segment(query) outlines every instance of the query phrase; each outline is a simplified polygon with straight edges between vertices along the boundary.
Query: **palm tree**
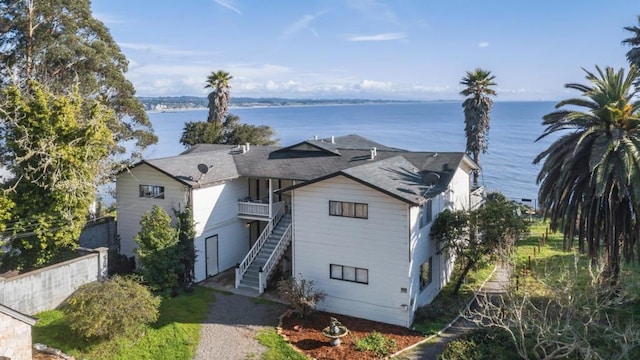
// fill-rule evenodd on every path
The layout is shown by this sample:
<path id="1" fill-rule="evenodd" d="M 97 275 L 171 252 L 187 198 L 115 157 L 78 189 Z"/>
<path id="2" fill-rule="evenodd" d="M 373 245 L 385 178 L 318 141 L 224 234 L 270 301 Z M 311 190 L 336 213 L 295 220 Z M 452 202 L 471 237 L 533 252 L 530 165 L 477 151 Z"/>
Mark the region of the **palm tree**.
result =
<path id="1" fill-rule="evenodd" d="M 490 119 L 489 115 L 494 101 L 488 96 L 492 95 L 495 96 L 496 92 L 490 87 L 497 85 L 493 81 L 495 78 L 490 71 L 477 68 L 472 72 L 467 71 L 460 84 L 466 87 L 459 93 L 467 97 L 463 103 L 465 118 L 465 132 L 467 140 L 466 150 L 467 154 L 472 156 L 473 159 L 478 165 L 480 152 L 486 153 L 488 145 L 487 140 Z M 478 172 L 474 171 L 474 186 L 478 187 Z"/>
<path id="2" fill-rule="evenodd" d="M 630 64 L 640 67 L 640 26 L 628 26 L 623 29 L 630 32 L 634 35 L 629 38 L 622 41 L 622 44 L 630 46 L 632 48 L 625 54 Z M 638 22 L 640 25 L 640 14 L 638 17 Z"/>
<path id="3" fill-rule="evenodd" d="M 574 98 L 558 102 L 555 111 L 544 116 L 542 124 L 547 127 L 538 140 L 557 133 L 563 134 L 534 160 L 534 164 L 544 161 L 536 182 L 540 184 L 539 203 L 545 214 L 551 221 L 551 228 L 563 230 L 567 247 L 571 248 L 573 237 L 578 236 L 580 250 L 584 251 L 586 247 L 594 262 L 602 245 L 606 261 L 603 277 L 617 284 L 620 267 L 620 253 L 628 262 L 633 259 L 634 247 L 639 245 L 640 224 L 640 102 L 633 98 L 638 93 L 633 84 L 640 74 L 633 65 L 626 77 L 623 68 L 616 72 L 608 66 L 604 71 L 597 67 L 597 75 L 585 70 L 589 85 L 571 83 L 564 86 L 582 93 L 580 98 Z"/>
<path id="4" fill-rule="evenodd" d="M 217 72 L 213 72 L 208 76 L 206 88 L 210 88 L 214 90 L 208 95 L 209 105 L 209 113 L 207 121 L 210 122 L 222 122 L 228 111 L 228 105 L 230 98 L 230 88 L 229 81 L 234 78 L 227 72 L 219 69 Z"/>

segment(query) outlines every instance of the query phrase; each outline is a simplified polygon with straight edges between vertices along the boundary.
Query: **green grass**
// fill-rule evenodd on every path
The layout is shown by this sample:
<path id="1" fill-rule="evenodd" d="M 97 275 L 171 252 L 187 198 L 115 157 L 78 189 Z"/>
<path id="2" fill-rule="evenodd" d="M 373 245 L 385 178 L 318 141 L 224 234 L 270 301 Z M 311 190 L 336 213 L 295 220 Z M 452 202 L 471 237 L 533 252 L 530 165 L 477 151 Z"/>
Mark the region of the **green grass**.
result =
<path id="1" fill-rule="evenodd" d="M 416 316 L 416 320 L 413 325 L 416 330 L 426 335 L 431 335 L 436 333 L 441 330 L 463 311 L 474 296 L 475 291 L 479 289 L 482 283 L 493 271 L 494 265 L 489 263 L 483 265 L 477 270 L 469 272 L 462 286 L 457 294 L 452 293 L 461 270 L 458 265 L 455 266 L 453 275 L 450 281 L 440 292 L 430 304 L 426 306 L 424 320 L 419 320 L 420 316 Z"/>
<path id="2" fill-rule="evenodd" d="M 200 323 L 206 318 L 210 304 L 215 300 L 213 290 L 203 287 L 196 287 L 194 292 L 190 294 L 182 294 L 175 298 L 163 299 L 160 308 L 160 316 L 157 322 L 145 328 L 144 335 L 138 338 L 132 338 L 122 337 L 111 340 L 95 341 L 87 341 L 74 334 L 70 329 L 61 310 L 52 310 L 38 314 L 39 321 L 33 329 L 33 341 L 46 344 L 78 358 L 90 360 L 109 359 L 192 359 L 200 338 Z"/>
<path id="3" fill-rule="evenodd" d="M 307 357 L 301 354 L 294 349 L 277 333 L 275 329 L 266 329 L 258 331 L 256 337 L 259 343 L 267 348 L 267 351 L 262 356 L 262 360 L 279 360 L 283 359 L 294 360 L 307 360 Z"/>

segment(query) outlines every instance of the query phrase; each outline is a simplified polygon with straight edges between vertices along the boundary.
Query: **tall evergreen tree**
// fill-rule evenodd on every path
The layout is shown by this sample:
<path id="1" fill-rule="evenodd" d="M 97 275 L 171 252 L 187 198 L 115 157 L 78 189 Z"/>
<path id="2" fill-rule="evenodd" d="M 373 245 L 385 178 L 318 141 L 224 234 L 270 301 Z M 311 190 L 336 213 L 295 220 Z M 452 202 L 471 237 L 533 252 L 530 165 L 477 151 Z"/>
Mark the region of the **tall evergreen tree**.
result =
<path id="1" fill-rule="evenodd" d="M 634 86 L 640 75 L 633 65 L 626 77 L 623 68 L 616 72 L 608 66 L 604 71 L 596 66 L 596 74 L 585 70 L 589 85 L 570 83 L 564 87 L 581 92 L 581 97 L 561 101 L 556 106 L 557 110 L 543 117 L 543 125 L 547 126 L 540 139 L 559 132 L 563 135 L 535 158 L 534 164 L 543 163 L 537 180 L 540 185 L 539 204 L 545 215 L 550 218 L 551 229 L 562 229 L 568 248 L 572 245 L 573 238 L 578 237 L 580 250 L 586 249 L 595 261 L 603 245 L 605 250 L 606 263 L 604 277 L 616 283 L 619 275 L 621 253 L 628 262 L 634 258 L 634 248 L 640 246 L 640 164 L 640 101 L 636 99 L 637 90 Z"/>
<path id="2" fill-rule="evenodd" d="M 0 86 L 15 85 L 22 87 L 26 86 L 26 80 L 36 80 L 55 93 L 63 94 L 77 85 L 79 95 L 85 98 L 97 99 L 104 105 L 114 110 L 110 117 L 103 120 L 113 132 L 117 143 L 132 142 L 137 146 L 132 155 L 137 158 L 140 150 L 158 141 L 142 105 L 135 97 L 135 91 L 132 85 L 124 76 L 128 67 L 127 60 L 103 23 L 93 17 L 89 0 L 0 0 L 0 65 Z M 114 153 L 122 154 L 128 152 L 124 145 L 112 148 Z"/>
<path id="3" fill-rule="evenodd" d="M 466 151 L 479 166 L 480 162 L 480 153 L 486 153 L 488 146 L 487 137 L 490 124 L 490 112 L 494 101 L 488 96 L 495 96 L 496 92 L 491 87 L 497 85 L 493 81 L 495 78 L 490 71 L 478 68 L 471 72 L 467 71 L 460 84 L 466 87 L 459 93 L 467 97 L 462 105 L 464 109 L 465 121 L 465 132 L 467 140 Z M 478 187 L 478 181 L 479 175 L 476 170 L 473 177 L 474 185 Z"/>

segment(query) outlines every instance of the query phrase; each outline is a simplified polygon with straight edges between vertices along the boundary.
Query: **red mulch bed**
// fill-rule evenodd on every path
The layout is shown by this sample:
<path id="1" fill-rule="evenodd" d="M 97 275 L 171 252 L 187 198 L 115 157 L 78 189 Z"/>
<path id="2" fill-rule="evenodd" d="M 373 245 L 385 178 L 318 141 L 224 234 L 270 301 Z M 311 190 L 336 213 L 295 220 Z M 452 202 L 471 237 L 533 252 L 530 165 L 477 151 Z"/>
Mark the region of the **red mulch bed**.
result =
<path id="1" fill-rule="evenodd" d="M 382 334 L 387 338 L 395 339 L 397 346 L 395 352 L 421 341 L 426 337 L 420 333 L 403 327 L 376 322 L 348 316 L 323 312 L 317 312 L 302 320 L 295 314 L 285 315 L 282 320 L 282 332 L 291 344 L 308 356 L 318 360 L 359 359 L 369 360 L 380 359 L 375 353 L 369 351 L 365 352 L 358 351 L 355 346 L 355 339 L 365 337 L 374 330 Z M 349 334 L 341 338 L 341 345 L 334 347 L 329 344 L 329 339 L 322 335 L 322 330 L 330 324 L 330 317 L 334 317 L 349 330 Z"/>

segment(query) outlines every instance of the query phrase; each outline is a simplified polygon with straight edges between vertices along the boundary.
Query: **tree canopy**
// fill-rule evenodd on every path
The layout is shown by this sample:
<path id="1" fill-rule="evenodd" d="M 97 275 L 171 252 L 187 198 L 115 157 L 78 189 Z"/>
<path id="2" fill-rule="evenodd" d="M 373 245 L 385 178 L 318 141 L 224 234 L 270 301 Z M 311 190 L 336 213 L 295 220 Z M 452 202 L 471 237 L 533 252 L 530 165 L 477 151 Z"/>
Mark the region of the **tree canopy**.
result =
<path id="1" fill-rule="evenodd" d="M 495 96 L 496 92 L 491 87 L 497 85 L 493 80 L 496 78 L 487 70 L 478 68 L 471 72 L 467 71 L 460 84 L 466 87 L 459 93 L 468 98 L 466 98 L 462 105 L 464 109 L 465 121 L 465 133 L 467 140 L 466 151 L 479 166 L 480 162 L 480 153 L 486 153 L 488 146 L 487 137 L 490 124 L 490 112 L 493 105 L 493 100 L 488 96 Z M 474 172 L 474 185 L 478 186 L 478 171 Z"/>
<path id="2" fill-rule="evenodd" d="M 626 75 L 623 69 L 616 71 L 609 67 L 603 70 L 597 67 L 595 73 L 585 70 L 589 85 L 572 83 L 566 84 L 566 88 L 579 91 L 582 97 L 568 99 L 558 103 L 555 111 L 544 116 L 542 124 L 547 127 L 538 140 L 557 133 L 563 134 L 533 160 L 535 164 L 543 163 L 537 180 L 540 185 L 538 202 L 546 217 L 550 218 L 550 228 L 562 230 L 570 248 L 574 237 L 578 238 L 580 249 L 586 249 L 595 261 L 603 244 L 607 263 L 605 270 L 606 277 L 617 282 L 621 252 L 626 260 L 632 261 L 635 247 L 640 245 L 638 241 L 640 234 L 640 150 L 640 101 L 636 99 L 637 90 L 633 84 L 640 74 L 633 65 Z"/>
<path id="3" fill-rule="evenodd" d="M 114 111 L 102 120 L 113 133 L 114 139 L 120 146 L 110 148 L 113 153 L 125 153 L 124 141 L 134 143 L 136 148 L 132 155 L 136 159 L 140 150 L 157 141 L 144 108 L 135 97 L 134 86 L 124 77 L 129 65 L 127 60 L 103 23 L 93 17 L 89 0 L 1 0 L 0 5 L 0 23 L 2 27 L 0 40 L 0 85 L 24 87 L 28 80 L 36 80 L 47 87 L 51 92 L 61 94 L 76 86 L 79 97 L 95 99 Z"/>
<path id="4" fill-rule="evenodd" d="M 440 252 L 451 251 L 462 264 L 462 272 L 455 285 L 454 293 L 458 292 L 467 274 L 485 260 L 497 257 L 505 257 L 510 250 L 515 240 L 522 234 L 528 232 L 528 222 L 517 214 L 518 204 L 508 200 L 501 193 L 492 193 L 487 195 L 487 200 L 481 208 L 471 211 L 460 210 L 454 211 L 447 209 L 441 212 L 435 220 L 430 231 L 430 236 L 439 243 L 438 247 Z"/>
<path id="5" fill-rule="evenodd" d="M 105 120 L 112 116 L 113 112 L 97 100 L 84 99 L 76 86 L 66 95 L 55 95 L 36 81 L 28 80 L 25 90 L 12 85 L 5 89 L 3 95 L 6 102 L 2 108 L 5 122 L 5 155 L 12 160 L 8 166 L 14 177 L 6 186 L 5 195 L 14 206 L 10 215 L 12 225 L 10 234 L 14 237 L 12 247 L 20 251 L 20 266 L 28 268 L 45 264 L 61 251 L 76 247 L 79 234 L 85 223 L 89 206 L 95 198 L 96 175 L 106 171 L 107 160 L 115 145 L 112 133 Z"/>
<path id="6" fill-rule="evenodd" d="M 228 114 L 228 105 L 230 98 L 230 86 L 229 81 L 234 78 L 227 72 L 223 70 L 218 70 L 217 72 L 213 72 L 208 76 L 205 88 L 211 88 L 213 91 L 208 95 L 209 105 L 208 103 L 209 113 L 207 121 L 210 123 L 217 122 L 221 123 Z"/>
<path id="7" fill-rule="evenodd" d="M 239 116 L 228 113 L 228 104 L 230 97 L 230 88 L 229 81 L 234 78 L 227 72 L 220 70 L 210 74 L 207 79 L 207 83 L 205 87 L 214 89 L 209 95 L 209 111 L 207 122 L 186 122 L 180 141 L 186 148 L 200 143 L 233 145 L 249 143 L 256 145 L 272 145 L 278 141 L 272 137 L 276 134 L 273 129 L 266 125 L 253 125 L 241 123 Z"/>

